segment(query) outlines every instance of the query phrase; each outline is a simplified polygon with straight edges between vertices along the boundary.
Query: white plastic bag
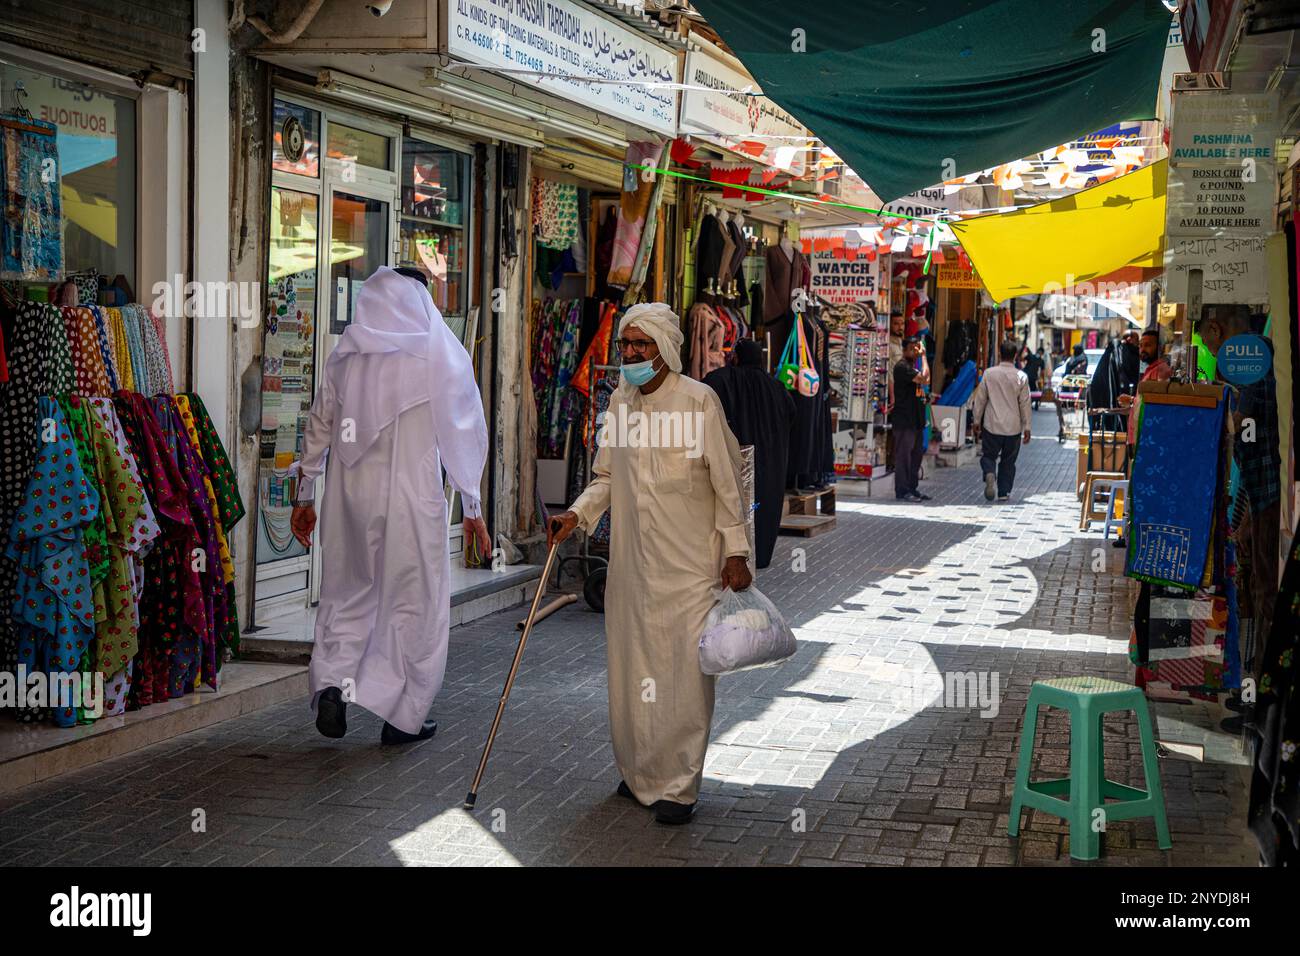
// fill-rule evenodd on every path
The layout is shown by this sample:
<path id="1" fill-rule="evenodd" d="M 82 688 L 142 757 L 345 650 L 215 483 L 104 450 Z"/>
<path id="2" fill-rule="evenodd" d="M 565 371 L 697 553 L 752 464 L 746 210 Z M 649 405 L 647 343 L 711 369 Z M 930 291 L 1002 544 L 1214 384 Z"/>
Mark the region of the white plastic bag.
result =
<path id="1" fill-rule="evenodd" d="M 738 592 L 727 589 L 715 592 L 718 601 L 709 613 L 699 644 L 699 659 L 702 672 L 707 675 L 719 675 L 778 664 L 794 655 L 797 649 L 795 637 L 777 608 L 752 584 L 748 589 Z"/>

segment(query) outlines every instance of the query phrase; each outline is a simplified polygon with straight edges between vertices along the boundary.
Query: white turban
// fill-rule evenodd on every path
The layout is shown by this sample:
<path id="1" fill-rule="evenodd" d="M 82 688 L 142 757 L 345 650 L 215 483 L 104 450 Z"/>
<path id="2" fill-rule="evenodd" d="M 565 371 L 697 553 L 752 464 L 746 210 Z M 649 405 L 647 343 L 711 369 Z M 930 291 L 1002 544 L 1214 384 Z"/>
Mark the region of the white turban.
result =
<path id="1" fill-rule="evenodd" d="M 654 340 L 664 361 L 671 370 L 680 373 L 682 369 L 681 352 L 683 337 L 679 318 L 666 303 L 655 302 L 633 305 L 623 314 L 618 327 L 618 338 L 622 338 L 626 329 L 633 325 Z M 632 388 L 626 383 L 621 383 L 624 388 Z"/>

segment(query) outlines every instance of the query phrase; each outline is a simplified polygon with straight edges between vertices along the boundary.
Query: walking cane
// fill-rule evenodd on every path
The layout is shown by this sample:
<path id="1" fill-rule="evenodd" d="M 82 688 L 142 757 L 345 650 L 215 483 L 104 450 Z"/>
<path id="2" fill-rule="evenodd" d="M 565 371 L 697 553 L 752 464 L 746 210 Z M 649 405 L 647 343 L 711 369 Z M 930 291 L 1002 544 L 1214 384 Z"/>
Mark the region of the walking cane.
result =
<path id="1" fill-rule="evenodd" d="M 465 799 L 464 808 L 472 811 L 476 802 L 477 794 L 504 711 L 521 661 L 525 646 L 536 618 L 541 599 L 543 595 L 560 542 L 556 541 L 551 547 L 512 663 L 498 705 L 472 785 Z"/>

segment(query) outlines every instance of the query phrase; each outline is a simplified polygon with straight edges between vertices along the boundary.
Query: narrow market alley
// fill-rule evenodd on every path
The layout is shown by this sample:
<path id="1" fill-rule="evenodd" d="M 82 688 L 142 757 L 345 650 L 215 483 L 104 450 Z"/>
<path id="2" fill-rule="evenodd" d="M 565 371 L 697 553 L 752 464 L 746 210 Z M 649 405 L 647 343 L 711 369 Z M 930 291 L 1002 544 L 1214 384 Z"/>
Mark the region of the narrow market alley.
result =
<path id="1" fill-rule="evenodd" d="M 782 666 L 721 679 L 699 813 L 690 827 L 658 827 L 648 812 L 619 797 L 607 729 L 603 619 L 579 602 L 548 619 L 533 633 L 474 815 L 460 809 L 518 637 L 516 608 L 452 630 L 446 683 L 434 709 L 441 728 L 430 741 L 380 750 L 380 720 L 354 708 L 345 740 L 327 742 L 316 733 L 306 699 L 287 702 L 175 738 L 98 766 L 0 795 L 0 854 L 8 864 L 108 865 L 519 864 L 1071 865 L 1066 821 L 1029 811 L 1017 840 L 1005 832 L 1025 699 L 1033 680 L 1089 674 L 1132 683 L 1127 649 L 1135 584 L 1121 575 L 1121 552 L 1078 528 L 1073 445 L 1057 445 L 1054 413 L 1046 407 L 1035 415 L 1036 438 L 1023 450 L 1015 494 L 1008 504 L 985 503 L 977 466 L 932 470 L 922 487 L 932 502 L 839 496 L 837 530 L 815 539 L 784 538 L 757 584 L 785 612 L 801 641 L 797 658 Z M 1096 865 L 1251 865 L 1257 854 L 1244 829 L 1248 761 L 1238 741 L 1214 730 L 1222 713 L 1208 705 L 1155 704 L 1160 739 L 1206 745 L 1202 762 L 1171 753 L 1161 764 L 1174 849 L 1160 852 L 1150 819 L 1109 824 Z M 1132 786 L 1143 779 L 1136 727 L 1113 714 L 1105 722 L 1107 776 Z M 1039 729 L 1039 771 L 1065 771 L 1070 737 L 1065 715 L 1053 710 Z"/>

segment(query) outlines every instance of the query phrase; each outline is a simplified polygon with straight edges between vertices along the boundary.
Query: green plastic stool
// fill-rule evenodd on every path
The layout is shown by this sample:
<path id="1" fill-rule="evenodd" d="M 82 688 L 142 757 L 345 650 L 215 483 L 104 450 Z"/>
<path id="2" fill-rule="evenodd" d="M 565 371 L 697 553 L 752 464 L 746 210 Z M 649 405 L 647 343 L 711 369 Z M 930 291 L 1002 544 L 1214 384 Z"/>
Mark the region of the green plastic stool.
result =
<path id="1" fill-rule="evenodd" d="M 1032 807 L 1068 820 L 1070 825 L 1070 856 L 1078 860 L 1096 860 L 1100 853 L 1100 832 L 1093 827 L 1094 810 L 1104 809 L 1103 822 L 1153 816 L 1160 849 L 1171 849 L 1155 740 L 1145 695 L 1140 688 L 1117 681 L 1092 677 L 1066 677 L 1033 683 L 1029 694 L 1020 746 L 1016 780 L 1007 829 L 1012 838 L 1018 835 L 1022 808 Z M 1140 790 L 1105 779 L 1102 718 L 1105 713 L 1130 709 L 1136 714 L 1141 740 L 1146 790 Z M 1029 781 L 1039 707 L 1045 706 L 1069 710 L 1071 717 L 1070 777 L 1033 782 Z"/>

